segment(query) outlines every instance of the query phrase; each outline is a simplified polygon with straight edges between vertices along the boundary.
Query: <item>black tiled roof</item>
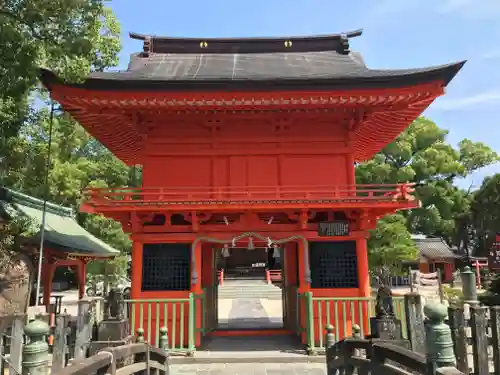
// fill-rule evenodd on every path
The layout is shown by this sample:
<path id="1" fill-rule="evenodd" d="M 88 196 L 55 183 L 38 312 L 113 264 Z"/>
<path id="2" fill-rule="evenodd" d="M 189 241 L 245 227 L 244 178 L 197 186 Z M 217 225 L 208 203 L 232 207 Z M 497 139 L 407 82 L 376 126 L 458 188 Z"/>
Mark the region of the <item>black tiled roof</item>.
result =
<path id="1" fill-rule="evenodd" d="M 420 238 L 416 239 L 413 239 L 421 255 L 430 260 L 450 260 L 458 257 L 453 253 L 451 249 L 442 239 L 438 238 Z"/>
<path id="2" fill-rule="evenodd" d="M 348 34 L 339 34 L 327 36 L 287 38 L 243 38 L 221 39 L 151 37 L 132 34 L 132 38 L 144 40 L 144 52 L 133 54 L 127 70 L 122 72 L 102 72 L 92 73 L 86 83 L 91 88 L 99 89 L 105 83 L 122 88 L 128 86 L 160 89 L 165 90 L 188 86 L 199 88 L 229 88 L 242 85 L 264 87 L 271 89 L 283 84 L 301 86 L 315 84 L 316 89 L 321 89 L 318 83 L 327 84 L 325 88 L 362 87 L 397 87 L 440 80 L 446 84 L 452 79 L 462 66 L 463 62 L 427 68 L 386 70 L 368 69 L 359 53 L 349 51 L 348 37 L 360 35 L 360 31 Z M 41 74 L 43 82 L 48 85 L 57 77 L 46 71 Z M 292 44 L 286 47 L 287 41 Z"/>

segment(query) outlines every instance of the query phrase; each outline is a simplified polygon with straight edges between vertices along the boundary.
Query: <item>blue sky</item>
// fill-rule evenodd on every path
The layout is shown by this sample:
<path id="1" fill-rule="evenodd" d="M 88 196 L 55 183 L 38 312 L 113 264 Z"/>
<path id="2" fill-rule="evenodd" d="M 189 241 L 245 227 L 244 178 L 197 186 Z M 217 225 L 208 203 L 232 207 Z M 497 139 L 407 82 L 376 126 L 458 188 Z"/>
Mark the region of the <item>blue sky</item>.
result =
<path id="1" fill-rule="evenodd" d="M 125 69 L 129 59 L 129 55 L 142 49 L 142 42 L 129 39 L 128 32 L 133 31 L 146 34 L 195 37 L 293 36 L 335 33 L 363 28 L 365 33 L 351 42 L 352 49 L 361 52 L 368 66 L 372 68 L 408 68 L 442 64 L 467 59 L 468 63 L 448 87 L 446 96 L 438 99 L 425 114 L 443 128 L 450 130 L 449 140 L 453 145 L 464 138 L 484 142 L 500 153 L 500 32 L 500 0 L 270 0 L 234 1 L 225 0 L 199 1 L 175 1 L 159 0 L 123 1 L 114 0 L 110 4 L 122 26 L 123 49 L 120 56 L 120 68 Z M 466 181 L 460 182 L 461 186 L 479 185 L 485 175 L 500 172 L 500 163 L 480 171 Z"/>

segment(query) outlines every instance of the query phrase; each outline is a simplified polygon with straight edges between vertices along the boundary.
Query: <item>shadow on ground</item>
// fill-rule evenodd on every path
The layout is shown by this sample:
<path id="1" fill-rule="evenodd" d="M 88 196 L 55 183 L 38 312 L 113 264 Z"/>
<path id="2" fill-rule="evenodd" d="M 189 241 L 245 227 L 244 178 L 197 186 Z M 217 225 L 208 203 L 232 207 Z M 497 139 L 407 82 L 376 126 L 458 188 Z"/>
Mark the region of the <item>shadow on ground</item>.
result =
<path id="1" fill-rule="evenodd" d="M 199 350 L 201 351 L 222 352 L 254 352 L 261 351 L 274 352 L 289 353 L 304 354 L 305 346 L 300 342 L 299 338 L 293 335 L 272 335 L 270 336 L 226 337 L 219 337 L 215 336 L 205 338 Z"/>

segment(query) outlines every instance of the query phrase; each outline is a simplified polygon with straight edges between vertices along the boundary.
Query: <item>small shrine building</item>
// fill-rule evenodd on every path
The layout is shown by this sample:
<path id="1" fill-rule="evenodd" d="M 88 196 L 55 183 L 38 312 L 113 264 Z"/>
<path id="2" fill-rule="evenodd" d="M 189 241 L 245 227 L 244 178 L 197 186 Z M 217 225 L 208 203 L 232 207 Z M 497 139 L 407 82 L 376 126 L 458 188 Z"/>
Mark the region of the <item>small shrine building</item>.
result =
<path id="1" fill-rule="evenodd" d="M 79 292 L 79 300 L 85 295 L 86 275 L 86 264 L 92 260 L 107 260 L 119 255 L 119 251 L 113 248 L 94 236 L 79 225 L 75 218 L 75 213 L 72 209 L 54 204 L 46 201 L 44 244 L 42 263 L 41 285 L 43 289 L 43 297 L 42 304 L 47 307 L 51 304 L 52 284 L 55 271 L 58 267 L 69 267 L 74 269 L 78 280 Z M 0 222 L 4 222 L 20 216 L 26 219 L 26 223 L 33 235 L 21 239 L 21 250 L 29 257 L 31 272 L 35 280 L 30 280 L 31 285 L 29 289 L 36 287 L 36 276 L 39 259 L 39 249 L 44 202 L 38 199 L 0 186 Z"/>
<path id="2" fill-rule="evenodd" d="M 217 332 L 217 284 L 216 255 L 226 247 L 279 248 L 282 255 L 284 331 L 296 334 L 305 342 L 319 341 L 325 332 L 322 327 L 334 316 L 338 339 L 348 335 L 353 322 L 365 323 L 368 312 L 366 304 L 358 313 L 318 301 L 366 301 L 372 298 L 368 272 L 367 239 L 379 218 L 394 211 L 419 207 L 409 184 L 383 185 L 356 185 L 355 164 L 370 158 L 393 140 L 437 98 L 461 68 L 464 62 L 426 68 L 391 70 L 369 69 L 360 54 L 350 50 L 351 39 L 361 35 L 361 30 L 348 33 L 307 37 L 257 38 L 176 38 L 131 34 L 132 38 L 143 42 L 143 50 L 132 55 L 127 71 L 92 73 L 82 84 L 65 83 L 50 71 L 42 70 L 41 79 L 55 100 L 96 138 L 126 164 L 142 166 L 142 188 L 88 189 L 82 211 L 102 214 L 121 222 L 133 241 L 132 258 L 132 303 L 141 305 L 140 312 L 133 311 L 133 324 L 142 326 L 153 341 L 157 327 L 167 324 L 173 345 L 198 346 L 203 335 Z M 174 308 L 177 303 L 186 309 L 182 314 Z"/>

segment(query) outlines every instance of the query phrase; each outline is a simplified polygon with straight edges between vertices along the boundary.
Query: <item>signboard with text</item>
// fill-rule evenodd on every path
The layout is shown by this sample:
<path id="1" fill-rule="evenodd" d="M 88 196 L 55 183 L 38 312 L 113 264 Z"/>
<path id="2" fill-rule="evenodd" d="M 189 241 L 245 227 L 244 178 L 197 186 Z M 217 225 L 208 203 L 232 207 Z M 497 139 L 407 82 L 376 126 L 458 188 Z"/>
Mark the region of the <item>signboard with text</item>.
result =
<path id="1" fill-rule="evenodd" d="M 338 220 L 340 221 L 320 222 L 318 225 L 318 236 L 322 237 L 349 236 L 349 221 L 342 221 Z"/>
<path id="2" fill-rule="evenodd" d="M 495 241 L 492 245 L 489 252 L 488 257 L 488 268 L 493 271 L 500 271 L 500 234 L 497 233 L 495 237 Z"/>

